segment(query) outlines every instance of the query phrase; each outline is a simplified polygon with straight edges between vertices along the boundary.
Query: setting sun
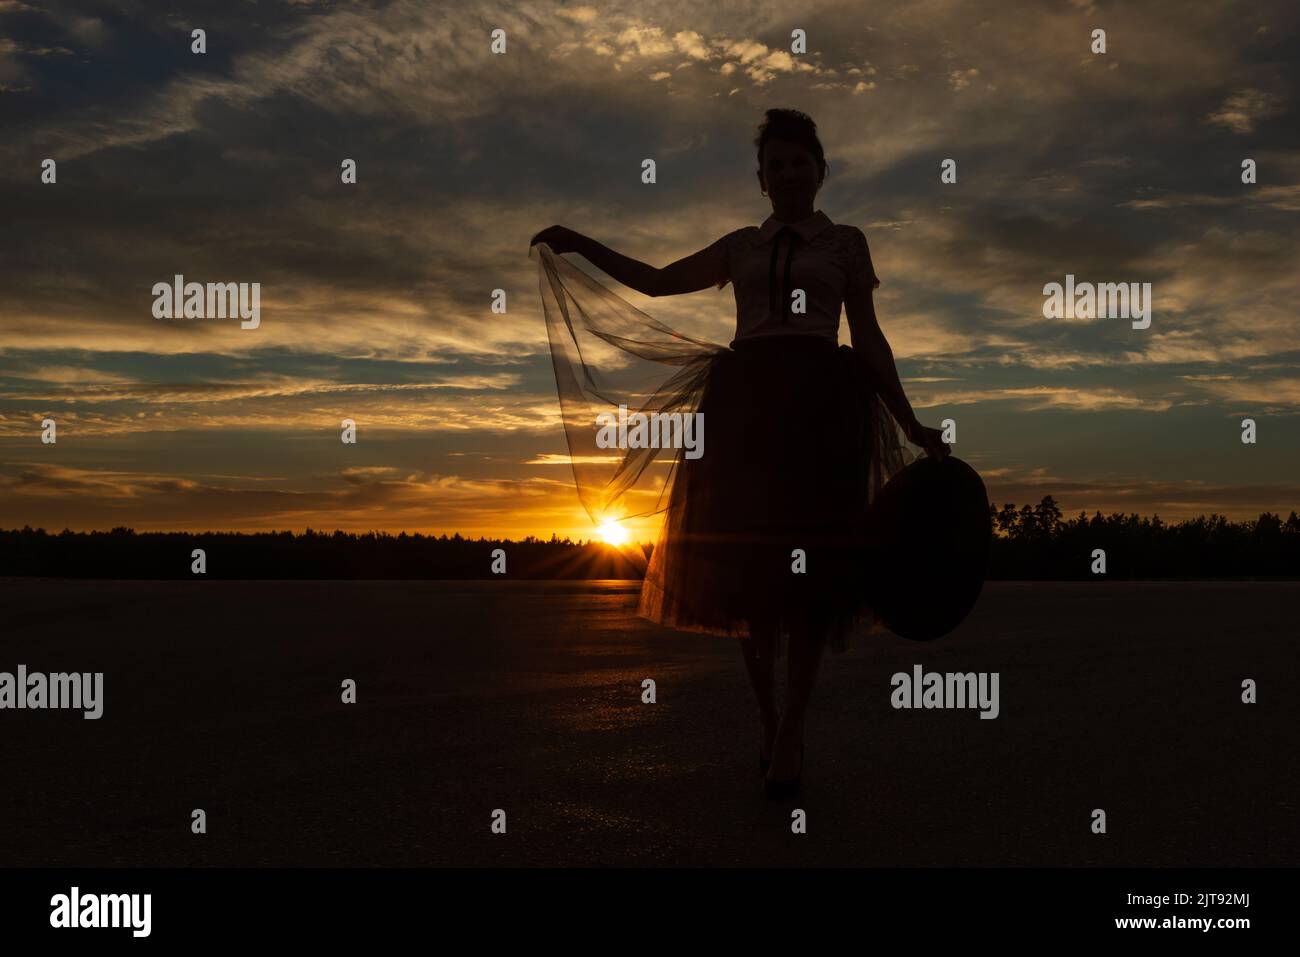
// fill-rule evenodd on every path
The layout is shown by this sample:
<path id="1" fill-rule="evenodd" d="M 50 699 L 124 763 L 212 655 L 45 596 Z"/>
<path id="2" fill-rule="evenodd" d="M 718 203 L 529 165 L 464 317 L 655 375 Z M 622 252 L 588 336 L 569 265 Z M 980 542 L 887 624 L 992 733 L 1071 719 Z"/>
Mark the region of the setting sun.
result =
<path id="1" fill-rule="evenodd" d="M 603 523 L 597 530 L 598 534 L 606 543 L 617 546 L 624 544 L 629 540 L 629 534 L 627 530 L 616 522 L 611 520 Z"/>

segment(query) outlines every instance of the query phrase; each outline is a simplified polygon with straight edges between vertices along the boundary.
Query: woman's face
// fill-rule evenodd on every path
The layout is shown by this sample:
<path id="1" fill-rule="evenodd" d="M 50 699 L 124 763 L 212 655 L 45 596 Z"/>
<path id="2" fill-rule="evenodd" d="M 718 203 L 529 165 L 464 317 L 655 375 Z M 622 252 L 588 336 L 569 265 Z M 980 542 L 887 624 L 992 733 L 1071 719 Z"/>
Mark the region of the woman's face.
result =
<path id="1" fill-rule="evenodd" d="M 820 186 L 820 169 L 814 156 L 806 147 L 792 141 L 772 139 L 763 148 L 763 165 L 759 172 L 759 183 L 767 192 L 777 213 L 787 209 L 796 211 L 811 206 Z"/>

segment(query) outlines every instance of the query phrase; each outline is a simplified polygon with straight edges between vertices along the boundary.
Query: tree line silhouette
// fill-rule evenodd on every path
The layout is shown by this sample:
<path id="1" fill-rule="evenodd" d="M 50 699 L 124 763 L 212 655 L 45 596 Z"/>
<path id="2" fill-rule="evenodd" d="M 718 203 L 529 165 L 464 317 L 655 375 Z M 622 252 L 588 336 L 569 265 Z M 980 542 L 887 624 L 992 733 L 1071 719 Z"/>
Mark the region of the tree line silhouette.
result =
<path id="1" fill-rule="evenodd" d="M 629 546 L 619 550 L 600 542 L 531 536 L 518 540 L 399 533 L 291 532 L 140 532 L 123 526 L 104 531 L 51 533 L 29 527 L 0 531 L 0 575 L 79 578 L 192 579 L 193 549 L 204 550 L 208 579 L 632 579 L 641 578 L 653 546 Z M 1067 520 L 1050 494 L 1036 506 L 989 503 L 994 535 L 987 578 L 994 580 L 1291 579 L 1300 578 L 1300 518 L 1293 509 L 1286 520 L 1266 511 L 1253 521 L 1233 522 L 1217 514 L 1166 524 L 1158 516 L 1097 512 Z M 499 576 L 492 572 L 494 549 L 505 551 L 506 573 Z M 1105 552 L 1105 576 L 1092 573 L 1097 548 Z"/>
<path id="2" fill-rule="evenodd" d="M 108 531 L 50 533 L 28 528 L 0 531 L 0 575 L 86 578 L 169 579 L 194 578 L 192 551 L 203 549 L 207 578 L 249 580 L 278 579 L 490 579 L 494 578 L 563 579 L 638 578 L 642 575 L 635 553 L 620 552 L 599 542 L 573 541 L 553 535 L 549 541 L 531 536 L 518 540 L 413 534 L 327 532 L 306 529 L 302 534 L 286 531 L 247 533 L 223 532 L 140 532 L 121 526 Z M 493 551 L 504 549 L 506 574 L 492 574 Z"/>
<path id="3" fill-rule="evenodd" d="M 988 578 L 1008 580 L 1084 580 L 1102 577 L 1092 573 L 1094 549 L 1105 551 L 1106 578 L 1126 580 L 1255 578 L 1260 579 L 1300 579 L 1300 517 L 1293 509 L 1284 522 L 1277 514 L 1266 512 L 1253 521 L 1234 522 L 1216 513 L 1168 524 L 1159 518 L 1117 513 L 1103 516 L 1099 511 L 1065 520 L 1054 498 L 1048 494 L 1037 506 L 1006 504 L 999 508 L 989 504 L 995 532 Z"/>

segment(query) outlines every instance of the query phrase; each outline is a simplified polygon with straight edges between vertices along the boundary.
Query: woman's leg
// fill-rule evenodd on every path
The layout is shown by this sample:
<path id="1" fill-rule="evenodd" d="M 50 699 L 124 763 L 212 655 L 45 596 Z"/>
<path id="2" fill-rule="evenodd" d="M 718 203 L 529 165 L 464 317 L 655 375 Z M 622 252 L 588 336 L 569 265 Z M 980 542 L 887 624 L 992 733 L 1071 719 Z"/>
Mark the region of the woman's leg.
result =
<path id="1" fill-rule="evenodd" d="M 800 747 L 804 731 L 804 720 L 819 666 L 826 643 L 826 631 L 823 625 L 808 623 L 792 627 L 789 644 L 788 681 L 787 701 L 774 744 L 768 776 L 772 781 L 793 778 L 801 772 Z"/>
<path id="2" fill-rule="evenodd" d="M 777 731 L 780 720 L 775 698 L 775 658 L 777 631 L 774 623 L 759 621 L 750 621 L 750 637 L 740 640 L 748 673 L 757 699 L 760 720 L 765 731 L 766 757 Z"/>

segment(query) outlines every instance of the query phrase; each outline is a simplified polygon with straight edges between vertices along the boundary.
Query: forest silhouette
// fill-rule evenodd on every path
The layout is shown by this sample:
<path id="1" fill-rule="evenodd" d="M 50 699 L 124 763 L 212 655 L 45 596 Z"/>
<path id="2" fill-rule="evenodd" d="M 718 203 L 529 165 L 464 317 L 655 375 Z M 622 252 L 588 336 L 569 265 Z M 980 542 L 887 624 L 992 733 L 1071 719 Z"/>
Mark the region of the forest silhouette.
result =
<path id="1" fill-rule="evenodd" d="M 0 575 L 108 579 L 190 579 L 193 549 L 205 550 L 207 578 L 245 580 L 274 579 L 562 579 L 639 579 L 653 546 L 624 546 L 621 550 L 597 541 L 528 537 L 521 540 L 399 533 L 295 532 L 137 532 L 124 526 L 105 531 L 52 533 L 29 527 L 0 531 Z M 1134 514 L 1086 512 L 1067 520 L 1050 494 L 1035 505 L 989 504 L 995 530 L 987 578 L 991 580 L 1180 580 L 1300 578 L 1300 518 L 1293 509 L 1286 520 L 1266 511 L 1253 521 L 1233 522 L 1217 513 L 1173 523 Z M 493 550 L 506 551 L 506 574 L 492 572 Z M 1092 573 L 1096 548 L 1106 552 L 1105 575 Z"/>

